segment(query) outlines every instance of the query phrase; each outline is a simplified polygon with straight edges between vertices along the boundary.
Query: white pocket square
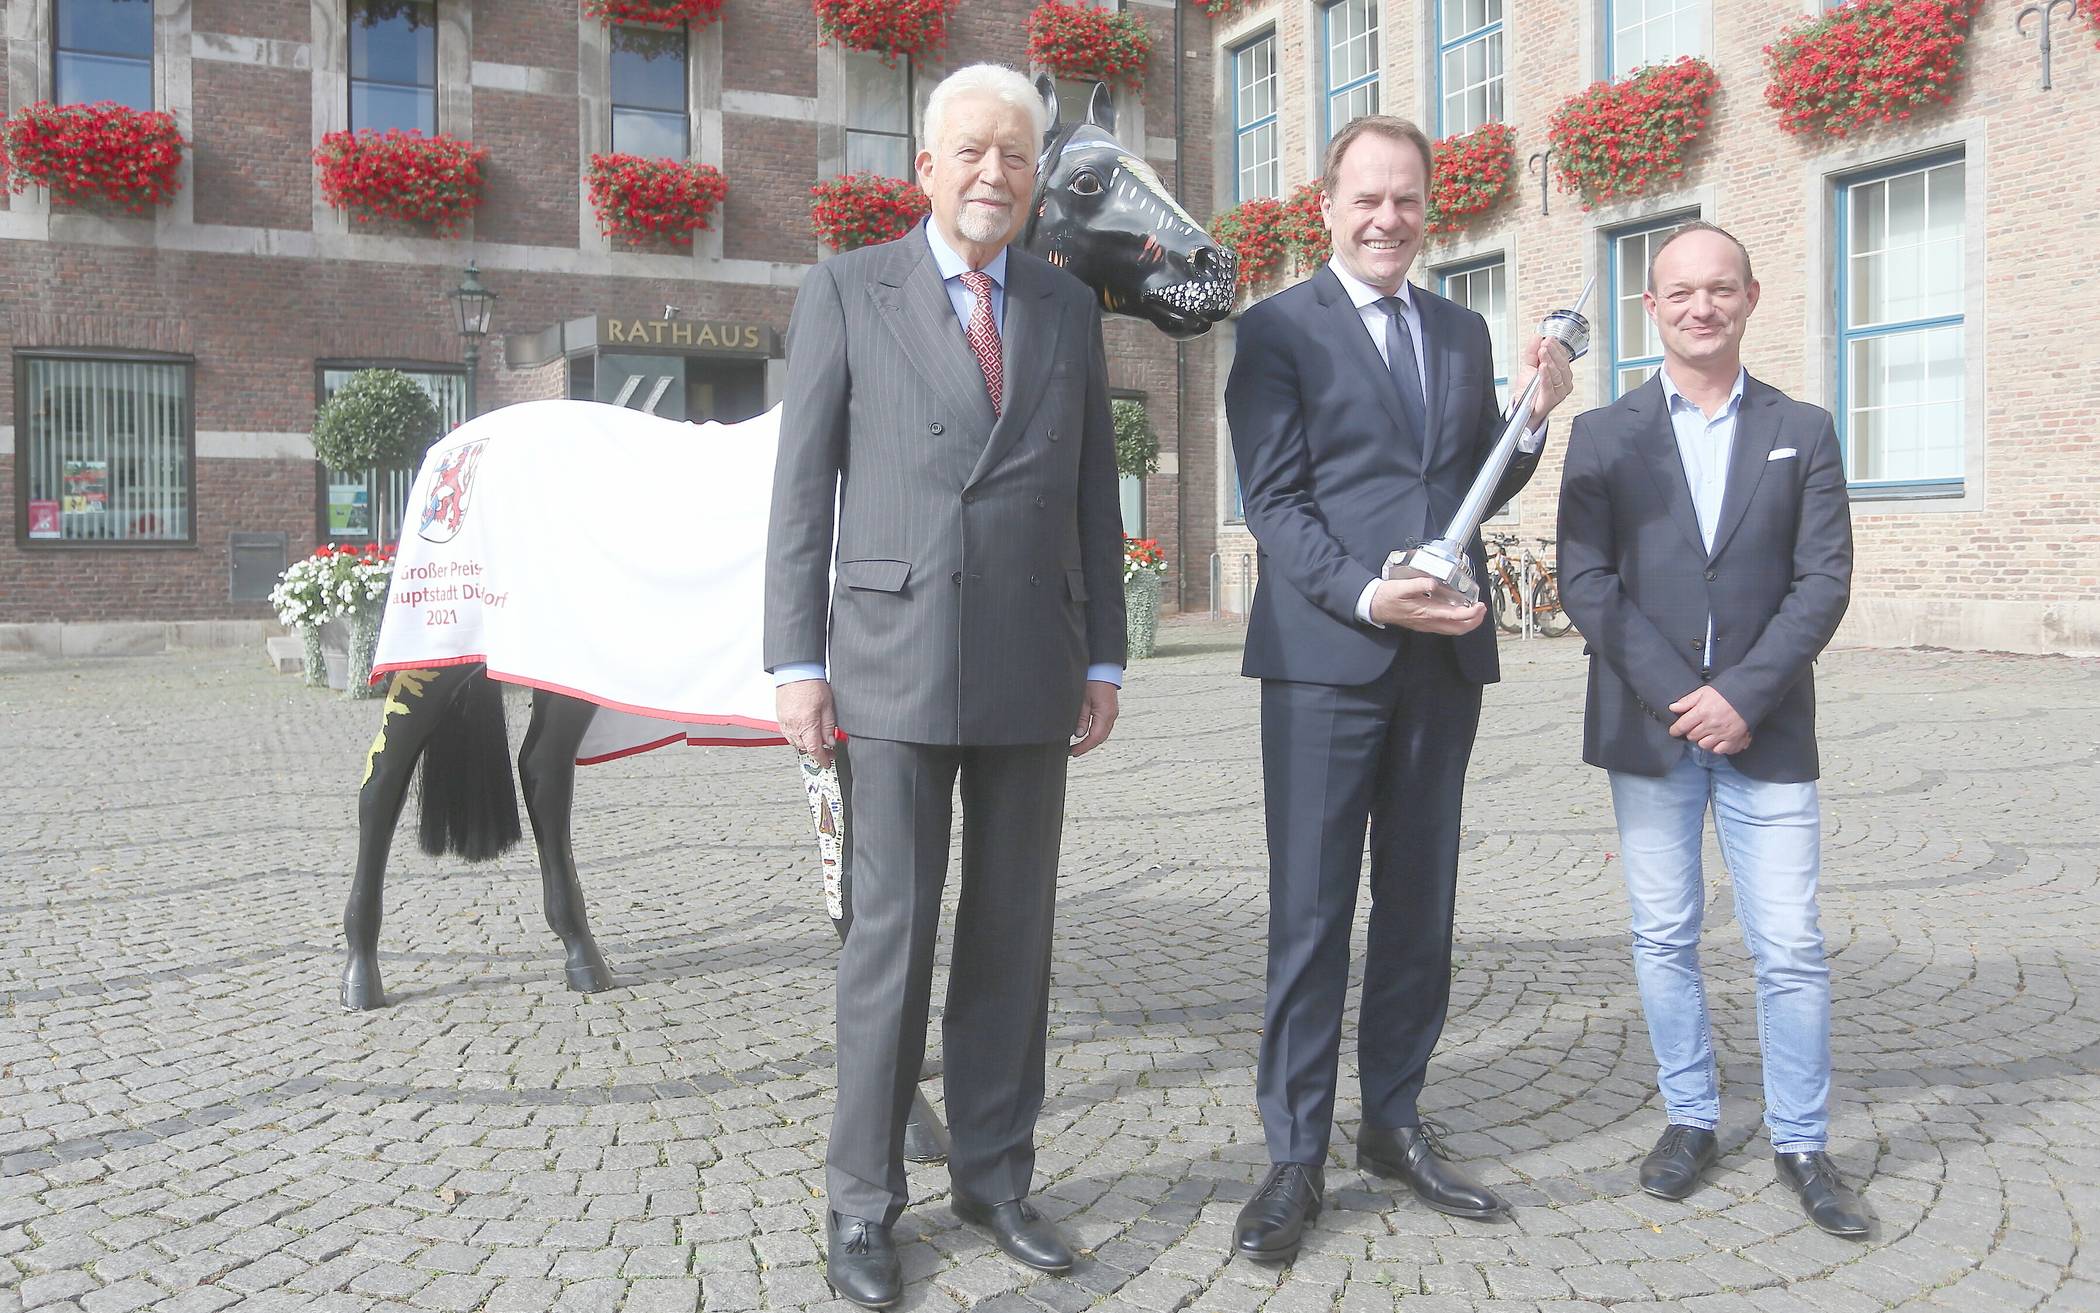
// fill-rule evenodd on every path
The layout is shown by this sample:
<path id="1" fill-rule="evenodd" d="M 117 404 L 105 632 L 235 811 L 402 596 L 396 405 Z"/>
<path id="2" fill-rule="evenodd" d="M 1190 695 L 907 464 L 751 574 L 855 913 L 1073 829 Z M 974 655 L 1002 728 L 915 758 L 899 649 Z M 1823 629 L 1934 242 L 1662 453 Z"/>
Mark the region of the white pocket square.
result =
<path id="1" fill-rule="evenodd" d="M 1798 449 L 1791 447 L 1774 449 L 1767 457 L 1768 462 L 1795 457 Z"/>

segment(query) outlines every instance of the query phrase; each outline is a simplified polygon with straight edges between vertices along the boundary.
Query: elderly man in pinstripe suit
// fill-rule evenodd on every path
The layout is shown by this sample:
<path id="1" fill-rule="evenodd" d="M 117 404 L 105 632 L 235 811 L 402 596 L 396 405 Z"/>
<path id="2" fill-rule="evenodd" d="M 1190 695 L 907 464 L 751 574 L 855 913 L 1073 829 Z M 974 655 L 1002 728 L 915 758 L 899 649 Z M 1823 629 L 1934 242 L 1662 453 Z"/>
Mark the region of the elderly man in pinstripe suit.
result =
<path id="1" fill-rule="evenodd" d="M 795 302 L 767 557 L 764 659 L 778 682 L 779 720 L 797 749 L 827 761 L 841 731 L 852 773 L 848 832 L 855 906 L 837 977 L 838 1100 L 827 1157 L 829 1280 L 844 1298 L 885 1308 L 903 1294 L 890 1228 L 907 1202 L 902 1133 L 922 1058 L 954 791 L 960 782 L 964 833 L 959 904 L 943 1029 L 953 1208 L 1022 1262 L 1049 1272 L 1070 1268 L 1072 1251 L 1029 1203 L 1035 1121 L 1042 1102 L 1055 881 L 1068 759 L 1102 743 L 1114 724 L 1124 651 L 1120 520 L 1099 313 L 1090 288 L 1010 243 L 1023 226 L 1048 110 L 1023 76 L 983 64 L 955 72 L 930 97 L 917 173 L 934 209 L 928 225 L 897 241 L 844 254 L 815 266 Z"/>

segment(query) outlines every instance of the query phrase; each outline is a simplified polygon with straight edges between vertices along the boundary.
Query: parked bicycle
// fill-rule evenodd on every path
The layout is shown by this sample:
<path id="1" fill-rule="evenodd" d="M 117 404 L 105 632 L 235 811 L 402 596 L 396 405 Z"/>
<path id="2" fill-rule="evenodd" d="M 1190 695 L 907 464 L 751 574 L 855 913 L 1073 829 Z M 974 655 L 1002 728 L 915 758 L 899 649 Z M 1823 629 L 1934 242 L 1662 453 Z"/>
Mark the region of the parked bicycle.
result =
<path id="1" fill-rule="evenodd" d="M 1556 569 L 1550 558 L 1533 552 L 1516 533 L 1498 533 L 1487 536 L 1486 577 L 1482 583 L 1495 624 L 1503 633 L 1520 633 L 1527 611 L 1533 628 L 1547 637 L 1566 635 L 1573 626 L 1560 601 Z M 1555 541 L 1549 537 L 1536 538 L 1541 552 L 1551 548 Z M 1512 549 L 1521 554 L 1513 559 Z"/>

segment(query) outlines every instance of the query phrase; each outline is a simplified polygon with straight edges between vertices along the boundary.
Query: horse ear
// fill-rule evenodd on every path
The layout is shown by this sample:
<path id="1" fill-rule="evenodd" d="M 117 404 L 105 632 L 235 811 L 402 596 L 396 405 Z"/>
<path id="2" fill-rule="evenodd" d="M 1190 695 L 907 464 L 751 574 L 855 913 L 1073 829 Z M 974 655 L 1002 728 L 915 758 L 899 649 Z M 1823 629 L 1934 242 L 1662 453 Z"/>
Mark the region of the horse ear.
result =
<path id="1" fill-rule="evenodd" d="M 1046 141 L 1058 131 L 1060 125 L 1059 116 L 1059 105 L 1055 83 L 1047 74 L 1038 74 L 1034 80 L 1034 85 L 1046 110 Z"/>
<path id="2" fill-rule="evenodd" d="M 1115 131 L 1116 113 L 1110 83 L 1098 80 L 1092 89 L 1087 110 L 1087 122 L 1112 135 Z"/>

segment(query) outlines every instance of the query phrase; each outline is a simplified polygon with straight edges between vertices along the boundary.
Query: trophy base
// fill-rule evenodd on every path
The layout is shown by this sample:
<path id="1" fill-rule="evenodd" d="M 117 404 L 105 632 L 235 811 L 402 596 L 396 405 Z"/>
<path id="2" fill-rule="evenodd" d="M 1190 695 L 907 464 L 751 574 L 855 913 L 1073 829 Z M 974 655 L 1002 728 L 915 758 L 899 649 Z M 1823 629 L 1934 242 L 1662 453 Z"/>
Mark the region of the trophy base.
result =
<path id="1" fill-rule="evenodd" d="M 1428 578 L 1436 584 L 1434 596 L 1438 601 L 1457 606 L 1471 606 L 1479 601 L 1480 589 L 1462 552 L 1444 540 L 1389 554 L 1382 573 L 1384 579 Z"/>

